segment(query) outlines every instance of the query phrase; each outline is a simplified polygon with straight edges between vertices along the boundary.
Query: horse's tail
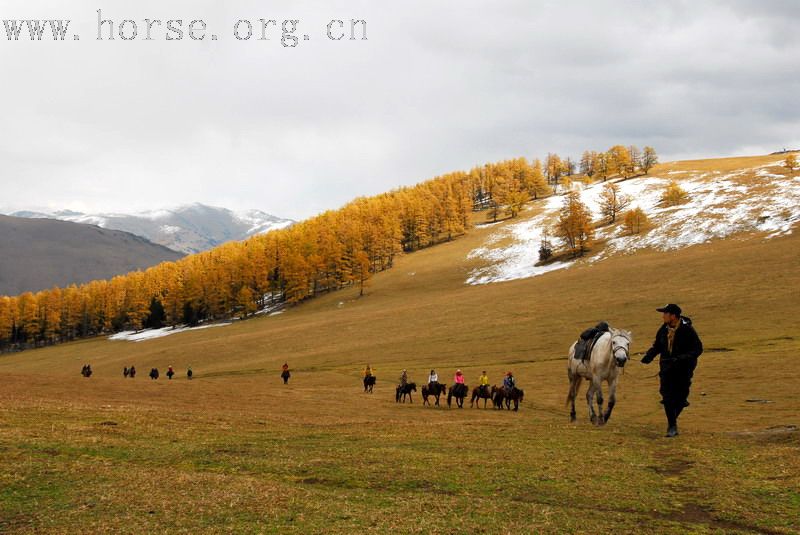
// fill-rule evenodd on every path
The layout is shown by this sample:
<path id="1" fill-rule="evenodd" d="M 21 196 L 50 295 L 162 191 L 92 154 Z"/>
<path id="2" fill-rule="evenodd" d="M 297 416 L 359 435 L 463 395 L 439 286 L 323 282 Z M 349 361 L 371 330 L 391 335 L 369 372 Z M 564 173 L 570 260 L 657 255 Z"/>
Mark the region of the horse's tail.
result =
<path id="1" fill-rule="evenodd" d="M 571 403 L 576 399 L 578 391 L 580 385 L 580 381 L 570 373 L 570 388 L 565 402 L 565 406 L 570 406 Z"/>

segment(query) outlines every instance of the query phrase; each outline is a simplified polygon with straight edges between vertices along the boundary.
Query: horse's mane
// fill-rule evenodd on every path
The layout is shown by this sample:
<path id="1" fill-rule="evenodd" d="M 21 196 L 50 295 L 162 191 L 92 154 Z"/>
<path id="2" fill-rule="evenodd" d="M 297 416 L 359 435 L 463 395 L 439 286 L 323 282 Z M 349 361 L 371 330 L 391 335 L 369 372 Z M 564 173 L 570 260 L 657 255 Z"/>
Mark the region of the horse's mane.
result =
<path id="1" fill-rule="evenodd" d="M 609 326 L 609 331 L 613 339 L 614 336 L 619 336 L 623 337 L 627 339 L 629 343 L 632 342 L 632 335 L 631 331 L 610 327 Z"/>

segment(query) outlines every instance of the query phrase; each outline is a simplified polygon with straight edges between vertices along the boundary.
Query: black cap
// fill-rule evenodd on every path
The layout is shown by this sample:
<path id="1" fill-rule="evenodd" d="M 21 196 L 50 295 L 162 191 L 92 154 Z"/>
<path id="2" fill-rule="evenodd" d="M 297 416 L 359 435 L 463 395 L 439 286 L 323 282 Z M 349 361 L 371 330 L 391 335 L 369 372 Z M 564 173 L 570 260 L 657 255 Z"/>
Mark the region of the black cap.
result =
<path id="1" fill-rule="evenodd" d="M 680 307 L 676 304 L 671 303 L 663 307 L 655 309 L 659 312 L 665 312 L 673 314 L 680 317 L 682 311 Z"/>

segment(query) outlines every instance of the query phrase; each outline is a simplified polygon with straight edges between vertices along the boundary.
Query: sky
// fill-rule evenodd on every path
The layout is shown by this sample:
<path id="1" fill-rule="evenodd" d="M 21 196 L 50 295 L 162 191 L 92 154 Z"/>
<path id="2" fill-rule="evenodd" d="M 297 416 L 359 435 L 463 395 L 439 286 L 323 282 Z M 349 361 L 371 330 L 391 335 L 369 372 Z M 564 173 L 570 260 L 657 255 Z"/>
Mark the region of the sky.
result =
<path id="1" fill-rule="evenodd" d="M 71 19 L 66 41 L 31 41 L 24 29 L 19 41 L 9 41 L 0 27 L 0 212 L 31 208 L 126 213 L 198 202 L 239 210 L 256 209 L 299 220 L 341 205 L 358 196 L 375 194 L 442 174 L 512 157 L 544 157 L 549 151 L 578 158 L 584 149 L 603 150 L 617 143 L 655 146 L 662 160 L 756 154 L 800 147 L 800 3 L 792 0 L 660 1 L 324 1 L 157 1 L 2 1 L 0 19 Z M 282 47 L 280 24 L 299 19 L 297 47 Z M 97 9 L 115 24 L 116 39 L 97 40 Z M 337 42 L 325 34 L 330 20 L 345 20 L 348 35 Z M 349 19 L 365 19 L 367 39 L 349 40 Z M 239 19 L 252 21 L 253 37 L 236 40 L 233 27 Z M 116 32 L 124 19 L 136 22 L 137 37 L 123 41 Z M 206 22 L 204 40 L 193 40 L 186 34 L 192 19 Z M 167 40 L 166 20 L 182 20 L 183 39 Z M 146 18 L 163 20 L 146 41 Z M 261 40 L 261 19 L 278 21 L 267 28 L 269 40 Z M 125 23 L 125 37 L 132 37 L 133 23 Z M 247 26 L 241 23 L 238 36 L 246 37 Z"/>

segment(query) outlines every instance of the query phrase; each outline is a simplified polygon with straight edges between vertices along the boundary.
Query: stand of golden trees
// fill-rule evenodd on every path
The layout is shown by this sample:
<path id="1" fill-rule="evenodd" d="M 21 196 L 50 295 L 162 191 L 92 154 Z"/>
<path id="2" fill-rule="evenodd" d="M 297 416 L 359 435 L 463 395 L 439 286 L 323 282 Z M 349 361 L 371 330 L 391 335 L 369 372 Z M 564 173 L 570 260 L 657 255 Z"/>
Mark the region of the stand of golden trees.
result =
<path id="1" fill-rule="evenodd" d="M 526 201 L 550 194 L 548 169 L 539 162 L 518 158 L 441 176 L 416 185 L 368 198 L 359 198 L 337 210 L 329 211 L 286 228 L 238 242 L 231 242 L 199 254 L 114 278 L 13 296 L 0 296 L 0 350 L 33 347 L 125 330 L 178 325 L 248 316 L 266 307 L 301 301 L 316 295 L 354 285 L 363 288 L 372 274 L 390 268 L 398 254 L 407 253 L 455 238 L 469 230 L 473 211 L 489 209 L 489 218 L 516 217 Z M 559 157 L 550 155 L 551 164 Z"/>

